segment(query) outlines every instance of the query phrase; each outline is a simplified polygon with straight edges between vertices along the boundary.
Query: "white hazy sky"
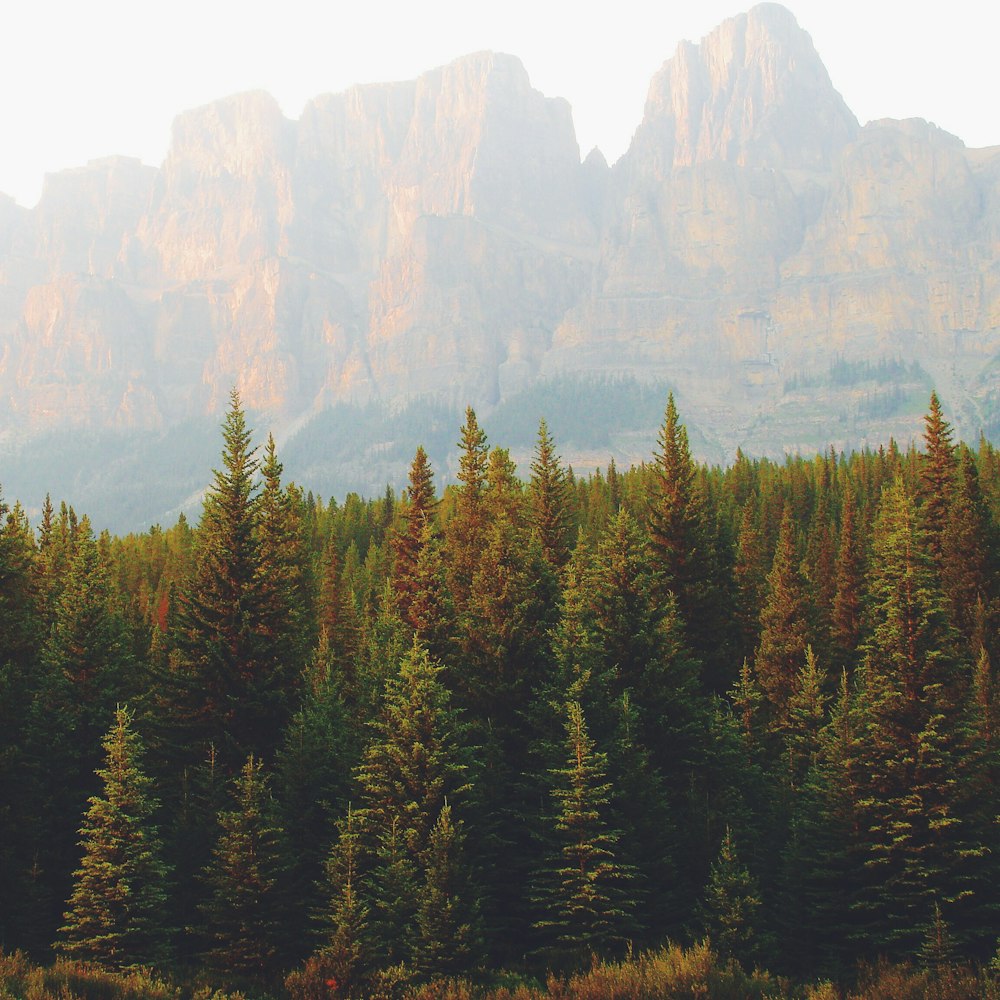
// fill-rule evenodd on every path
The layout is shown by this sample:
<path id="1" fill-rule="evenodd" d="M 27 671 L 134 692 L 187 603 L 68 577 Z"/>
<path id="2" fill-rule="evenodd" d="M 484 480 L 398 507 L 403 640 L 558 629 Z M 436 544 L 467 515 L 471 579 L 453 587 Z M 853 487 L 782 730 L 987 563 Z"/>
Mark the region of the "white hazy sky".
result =
<path id="1" fill-rule="evenodd" d="M 520 56 L 536 89 L 569 100 L 583 154 L 597 144 L 612 163 L 624 151 L 641 116 L 649 79 L 684 37 L 698 41 L 719 22 L 752 6 L 739 0 L 491 0 L 326 0 L 155 0 L 0 0 L 0 189 L 28 207 L 37 201 L 45 174 L 112 154 L 126 154 L 159 165 L 167 150 L 172 118 L 181 111 L 245 89 L 266 89 L 293 118 L 310 97 L 361 83 L 406 79 L 472 51 L 491 49 Z M 923 117 L 960 136 L 970 147 L 1000 144 L 996 73 L 1000 10 L 987 0 L 786 0 L 801 26 L 808 31 L 838 90 L 861 121 L 885 117 Z"/>

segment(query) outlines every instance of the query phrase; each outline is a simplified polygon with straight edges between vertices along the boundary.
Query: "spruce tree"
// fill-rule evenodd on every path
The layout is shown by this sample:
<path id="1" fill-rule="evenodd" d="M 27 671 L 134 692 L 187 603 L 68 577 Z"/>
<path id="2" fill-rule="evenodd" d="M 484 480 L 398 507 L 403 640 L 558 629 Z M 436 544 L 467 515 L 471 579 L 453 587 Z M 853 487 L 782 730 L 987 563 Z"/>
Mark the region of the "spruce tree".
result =
<path id="1" fill-rule="evenodd" d="M 64 954 L 116 970 L 163 963 L 169 949 L 169 933 L 163 922 L 166 893 L 166 870 L 156 829 L 151 820 L 158 804 L 150 794 L 151 781 L 141 770 L 142 743 L 131 727 L 131 715 L 124 707 L 118 707 L 113 724 L 103 742 L 106 758 L 105 766 L 98 771 L 104 794 L 92 798 L 81 832 L 84 856 L 74 875 L 74 884 L 56 946 Z"/>
<path id="2" fill-rule="evenodd" d="M 259 464 L 238 395 L 234 390 L 223 428 L 223 468 L 214 473 L 214 482 L 205 499 L 199 532 L 196 571 L 184 589 L 176 626 L 174 667 L 166 677 L 172 734 L 165 735 L 173 758 L 189 765 L 205 759 L 211 746 L 224 773 L 237 774 L 248 755 L 271 759 L 289 715 L 288 644 L 281 618 L 288 610 L 290 597 L 284 585 L 275 586 L 268 577 L 267 564 L 276 553 L 263 553 L 257 475 Z"/>
<path id="3" fill-rule="evenodd" d="M 479 553 L 486 515 L 484 501 L 488 452 L 486 434 L 479 426 L 474 409 L 468 406 L 459 444 L 460 452 L 458 478 L 460 482 L 456 495 L 454 511 L 446 526 L 449 582 L 457 609 L 463 609 L 473 585 L 473 578 L 479 563 Z"/>
<path id="4" fill-rule="evenodd" d="M 766 597 L 768 564 L 765 549 L 765 540 L 759 525 L 759 502 L 756 494 L 751 494 L 744 503 L 737 540 L 735 560 L 733 569 L 736 594 L 736 606 L 735 610 L 740 636 L 740 660 L 751 657 L 759 642 L 760 616 Z"/>
<path id="5" fill-rule="evenodd" d="M 734 959 L 747 966 L 753 965 L 759 956 L 758 922 L 761 905 L 760 889 L 756 881 L 739 859 L 731 831 L 727 827 L 697 912 L 701 930 L 707 935 L 712 945 L 723 959 Z"/>
<path id="6" fill-rule="evenodd" d="M 793 790 L 801 786 L 810 768 L 814 766 L 820 745 L 820 733 L 826 721 L 826 705 L 828 698 L 824 692 L 826 679 L 811 646 L 806 647 L 805 662 L 798 675 L 788 706 L 787 728 L 784 734 L 786 754 L 788 762 L 788 779 Z"/>
<path id="7" fill-rule="evenodd" d="M 855 906 L 866 940 L 895 954 L 912 954 L 919 944 L 919 929 L 927 924 L 936 901 L 960 943 L 981 940 L 993 920 L 984 917 L 987 850 L 986 832 L 978 828 L 969 775 L 980 767 L 981 748 L 971 741 L 965 681 L 955 633 L 950 629 L 927 542 L 912 499 L 899 477 L 884 492 L 876 522 L 870 579 L 871 631 L 860 699 L 866 718 L 863 740 L 865 788 L 859 799 L 859 816 L 866 880 Z"/>
<path id="8" fill-rule="evenodd" d="M 435 515 L 437 503 L 433 481 L 433 473 L 423 447 L 418 447 L 410 468 L 408 488 L 402 512 L 402 525 L 392 534 L 393 564 L 393 587 L 401 617 L 412 625 L 410 609 L 417 586 L 416 569 L 425 543 L 434 539 L 437 534 Z"/>
<path id="9" fill-rule="evenodd" d="M 211 861 L 203 875 L 211 893 L 202 908 L 207 946 L 204 957 L 207 965 L 231 985 L 265 985 L 278 970 L 283 935 L 284 917 L 280 883 L 282 861 L 281 832 L 276 821 L 275 809 L 263 763 L 251 755 L 233 784 L 231 807 L 218 815 L 218 836 Z"/>
<path id="10" fill-rule="evenodd" d="M 553 967 L 579 968 L 593 955 L 622 954 L 634 931 L 631 893 L 632 871 L 619 861 L 619 834 L 609 823 L 611 787 L 607 780 L 607 756 L 598 751 L 590 738 L 580 703 L 571 701 L 566 707 L 565 765 L 551 771 L 551 795 L 555 809 L 552 821 L 556 852 L 537 880 L 535 899 L 538 916 L 533 925 L 538 937 L 538 950 Z"/>
<path id="11" fill-rule="evenodd" d="M 330 990 L 341 996 L 350 996 L 366 983 L 374 964 L 370 925 L 370 909 L 364 898 L 362 874 L 363 850 L 355 812 L 349 808 L 345 818 L 338 823 L 338 837 L 325 863 L 323 884 L 328 896 L 328 903 L 319 912 L 321 942 L 316 957 Z"/>
<path id="12" fill-rule="evenodd" d="M 464 849 L 464 835 L 461 822 L 453 820 L 451 808 L 446 801 L 430 834 L 424 860 L 424 877 L 415 916 L 415 932 L 411 948 L 414 962 L 421 973 L 429 977 L 456 976 L 469 972 L 481 957 L 481 945 L 479 921 Z"/>
<path id="13" fill-rule="evenodd" d="M 939 566 L 942 590 L 945 594 L 952 623 L 969 641 L 972 655 L 978 654 L 974 639 L 977 605 L 981 602 L 994 635 L 997 618 L 997 535 L 985 506 L 979 484 L 978 474 L 972 453 L 963 444 L 958 451 L 958 463 L 952 497 L 940 538 L 941 549 Z"/>
<path id="14" fill-rule="evenodd" d="M 703 666 L 703 678 L 707 686 L 722 690 L 727 686 L 726 673 L 731 670 L 730 623 L 723 610 L 727 595 L 716 523 L 705 482 L 697 476 L 690 452 L 687 431 L 680 422 L 672 392 L 668 398 L 664 419 L 658 437 L 651 491 L 648 501 L 649 535 L 654 558 L 655 588 L 658 599 L 665 601 L 668 594 L 673 594 L 683 622 L 688 644 Z"/>
<path id="15" fill-rule="evenodd" d="M 860 538 L 857 506 L 853 487 L 849 482 L 845 490 L 841 516 L 841 524 L 836 566 L 836 582 L 833 603 L 831 626 L 832 646 L 839 666 L 844 667 L 855 664 L 862 633 L 862 612 L 864 589 L 863 555 Z"/>
<path id="16" fill-rule="evenodd" d="M 275 690 L 288 693 L 294 689 L 317 638 L 315 619 L 312 610 L 311 556 L 307 553 L 304 536 L 301 492 L 294 486 L 282 487 L 283 466 L 278 459 L 273 435 L 269 434 L 260 468 L 262 484 L 257 503 L 257 530 L 260 563 L 257 569 L 260 613 L 255 630 L 266 637 Z"/>
<path id="17" fill-rule="evenodd" d="M 564 472 L 544 418 L 539 425 L 536 447 L 532 464 L 529 491 L 530 515 L 533 529 L 540 543 L 544 558 L 556 571 L 561 570 L 568 560 L 570 553 L 570 535 L 572 524 L 571 499 Z"/>
<path id="18" fill-rule="evenodd" d="M 928 412 L 925 417 L 924 444 L 920 472 L 920 490 L 922 521 L 927 534 L 928 548 L 935 563 L 940 563 L 942 552 L 942 540 L 954 489 L 957 466 L 951 426 L 944 418 L 937 392 L 932 392 Z"/>
<path id="19" fill-rule="evenodd" d="M 445 667 L 449 685 L 455 685 L 454 663 L 458 650 L 458 630 L 452 597 L 448 587 L 442 540 L 431 522 L 425 521 L 417 562 L 413 569 L 413 585 L 407 617 L 416 637 L 428 650 L 431 656 Z"/>
<path id="20" fill-rule="evenodd" d="M 805 583 L 799 571 L 791 508 L 786 504 L 771 570 L 767 577 L 768 594 L 761 616 L 761 636 L 755 659 L 755 670 L 760 683 L 772 706 L 775 729 L 787 725 L 789 702 L 794 692 L 797 674 L 804 660 L 806 647 L 809 640 L 808 609 Z"/>
<path id="21" fill-rule="evenodd" d="M 319 636 L 319 649 L 326 655 L 322 658 L 329 666 L 331 682 L 348 711 L 357 711 L 362 699 L 357 660 L 361 644 L 357 611 L 353 593 L 344 575 L 336 537 L 332 532 L 324 544 L 320 558 L 319 589 L 316 614 Z"/>
<path id="22" fill-rule="evenodd" d="M 0 647 L 0 898 L 8 902 L 0 911 L 0 938 L 10 946 L 29 946 L 33 928 L 25 908 L 39 838 L 37 796 L 39 791 L 29 772 L 27 757 L 27 725 L 37 683 L 33 666 L 37 659 L 42 632 L 37 581 L 37 555 L 30 528 L 24 521 L 17 507 L 9 509 L 0 495 L 0 634 L 3 638 Z M 51 925 L 46 929 L 45 942 L 51 937 Z"/>
<path id="23" fill-rule="evenodd" d="M 426 650 L 415 641 L 401 663 L 398 675 L 388 679 L 382 709 L 372 728 L 372 735 L 355 775 L 361 798 L 357 819 L 368 857 L 368 879 L 372 927 L 380 950 L 389 962 L 406 957 L 406 942 L 412 939 L 420 885 L 432 831 L 446 800 L 459 799 L 469 790 L 467 757 L 458 737 L 456 717 L 449 703 L 449 696 L 439 677 L 441 667 L 432 662 Z"/>
<path id="24" fill-rule="evenodd" d="M 329 851 L 329 832 L 335 819 L 341 814 L 350 790 L 350 774 L 360 752 L 355 743 L 355 725 L 349 724 L 346 709 L 322 652 L 318 651 L 314 662 L 304 675 L 302 703 L 289 724 L 277 756 L 275 795 L 286 836 L 288 855 L 287 887 L 289 896 L 296 901 L 288 916 L 294 939 L 303 944 L 305 925 L 312 909 L 319 904 L 318 885 L 323 863 Z"/>
<path id="25" fill-rule="evenodd" d="M 689 591 L 696 574 L 695 559 L 697 554 L 691 496 L 693 488 L 694 470 L 690 454 L 686 429 L 680 422 L 672 392 L 668 398 L 664 421 L 659 433 L 656 461 L 655 493 L 651 499 L 650 516 L 650 537 L 658 558 L 657 573 L 660 591 L 687 595 L 685 600 L 693 600 L 695 595 Z"/>

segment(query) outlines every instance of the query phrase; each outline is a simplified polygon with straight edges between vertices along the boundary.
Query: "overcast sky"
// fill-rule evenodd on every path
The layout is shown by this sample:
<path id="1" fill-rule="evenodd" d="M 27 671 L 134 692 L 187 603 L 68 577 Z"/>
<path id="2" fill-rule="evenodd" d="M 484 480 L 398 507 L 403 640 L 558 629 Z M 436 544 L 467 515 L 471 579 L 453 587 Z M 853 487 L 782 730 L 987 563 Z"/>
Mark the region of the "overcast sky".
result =
<path id="1" fill-rule="evenodd" d="M 0 15 L 0 190 L 31 206 L 40 194 L 43 175 L 111 154 L 133 155 L 158 165 L 167 151 L 171 119 L 181 111 L 245 89 L 266 89 L 293 118 L 310 97 L 361 83 L 406 79 L 472 51 L 491 49 L 520 56 L 536 89 L 570 101 L 583 154 L 597 144 L 612 163 L 624 151 L 640 119 L 649 79 L 684 37 L 698 41 L 719 22 L 752 6 L 724 0 L 565 0 L 325 0 L 169 0 L 2 0 Z M 970 147 L 1000 144 L 995 68 L 1000 16 L 987 0 L 909 0 L 791 0 L 786 4 L 810 35 L 838 90 L 862 122 L 878 117 L 923 117 L 960 136 Z"/>

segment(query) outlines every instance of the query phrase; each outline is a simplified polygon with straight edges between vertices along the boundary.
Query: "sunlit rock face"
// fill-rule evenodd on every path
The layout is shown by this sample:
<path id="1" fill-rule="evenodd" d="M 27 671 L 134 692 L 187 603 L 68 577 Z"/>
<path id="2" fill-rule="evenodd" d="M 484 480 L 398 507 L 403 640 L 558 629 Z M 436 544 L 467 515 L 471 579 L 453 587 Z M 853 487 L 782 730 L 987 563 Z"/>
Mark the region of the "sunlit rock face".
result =
<path id="1" fill-rule="evenodd" d="M 968 434 L 995 394 L 1000 318 L 997 254 L 1000 225 L 1000 150 L 975 150 L 922 121 L 858 123 L 835 89 L 808 35 L 783 7 L 765 3 L 724 23 L 698 43 L 684 42 L 651 81 L 645 113 L 627 153 L 611 168 L 597 152 L 581 161 L 568 104 L 535 91 L 515 57 L 478 52 L 408 82 L 366 86 L 318 97 L 292 122 L 266 93 L 240 94 L 179 116 L 166 162 L 158 169 L 117 157 L 49 177 L 40 204 L 30 212 L 0 197 L 0 439 L 62 425 L 160 429 L 223 407 L 234 384 L 249 407 L 288 427 L 340 401 L 431 399 L 488 409 L 543 379 L 623 375 L 667 381 L 679 394 L 685 414 L 721 451 L 776 452 L 813 443 L 794 421 L 811 420 L 835 443 L 856 444 L 914 432 L 917 414 L 862 413 L 855 388 L 822 384 L 833 364 L 901 359 L 923 366 Z M 807 408 L 795 385 L 813 385 Z"/>

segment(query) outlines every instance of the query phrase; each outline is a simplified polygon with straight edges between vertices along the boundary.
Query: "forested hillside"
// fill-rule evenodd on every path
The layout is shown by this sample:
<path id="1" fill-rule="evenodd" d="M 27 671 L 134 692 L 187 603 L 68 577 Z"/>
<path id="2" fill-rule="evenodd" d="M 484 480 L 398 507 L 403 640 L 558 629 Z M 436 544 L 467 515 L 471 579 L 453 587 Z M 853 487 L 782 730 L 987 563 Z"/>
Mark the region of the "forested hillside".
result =
<path id="1" fill-rule="evenodd" d="M 460 481 L 439 496 L 425 450 L 417 449 L 405 494 L 325 501 L 286 481 L 273 441 L 256 443 L 235 392 L 223 428 L 223 451 L 196 528 L 186 521 L 127 537 L 95 536 L 85 515 L 47 501 L 37 531 L 11 498 L 0 533 L 0 947 L 57 966 L 46 981 L 61 996 L 96 995 L 78 961 L 115 974 L 150 968 L 180 984 L 298 997 L 494 995 L 689 996 L 663 984 L 700 968 L 718 996 L 839 996 L 835 983 L 859 996 L 987 996 L 1000 975 L 1000 795 L 1000 454 L 990 442 L 958 443 L 933 394 L 920 446 L 773 462 L 743 457 L 726 470 L 696 465 L 671 396 L 654 455 L 641 467 L 574 477 L 543 422 L 526 484 L 468 409 L 460 434 Z M 0 959 L 0 996 L 29 996 L 28 958 Z M 894 975 L 913 992 L 866 989 Z M 469 981 L 435 993 L 424 984 L 447 978 Z"/>

